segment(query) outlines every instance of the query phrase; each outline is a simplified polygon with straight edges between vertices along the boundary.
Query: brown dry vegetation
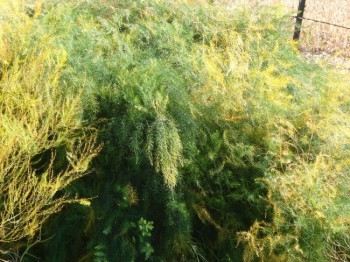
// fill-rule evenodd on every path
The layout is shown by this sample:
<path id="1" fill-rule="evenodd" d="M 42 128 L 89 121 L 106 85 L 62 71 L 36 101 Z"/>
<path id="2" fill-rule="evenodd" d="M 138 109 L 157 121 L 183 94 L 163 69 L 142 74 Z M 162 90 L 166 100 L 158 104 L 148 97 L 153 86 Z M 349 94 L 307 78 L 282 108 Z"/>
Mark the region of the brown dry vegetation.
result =
<path id="1" fill-rule="evenodd" d="M 323 52 L 350 57 L 350 30 L 339 28 L 325 24 L 318 23 L 304 20 L 303 25 L 301 39 L 301 47 L 304 51 L 308 51 L 314 53 L 319 53 Z M 334 0 L 330 1 L 326 0 L 306 0 L 306 8 L 304 13 L 304 17 L 350 27 L 350 0 Z M 287 7 L 287 11 L 291 13 L 291 15 L 295 15 L 297 11 L 299 0 L 220 0 L 216 2 L 226 4 L 230 7 L 232 7 L 243 4 L 254 5 L 269 5 L 277 3 L 281 3 Z M 294 22 L 292 18 L 290 22 Z"/>

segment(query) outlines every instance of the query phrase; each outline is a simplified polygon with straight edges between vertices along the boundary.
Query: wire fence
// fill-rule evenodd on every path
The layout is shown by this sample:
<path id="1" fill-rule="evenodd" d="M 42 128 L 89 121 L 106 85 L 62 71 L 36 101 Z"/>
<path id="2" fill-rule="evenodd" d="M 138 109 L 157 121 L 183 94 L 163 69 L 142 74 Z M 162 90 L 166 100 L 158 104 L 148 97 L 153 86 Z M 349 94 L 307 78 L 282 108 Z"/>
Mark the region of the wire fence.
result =
<path id="1" fill-rule="evenodd" d="M 306 5 L 306 0 L 299 0 L 298 9 L 297 15 L 292 17 L 296 18 L 296 22 L 294 32 L 293 39 L 295 40 L 299 40 L 301 31 L 302 21 L 305 20 L 311 21 L 323 24 L 325 24 L 339 28 L 350 30 L 350 27 L 333 23 L 316 19 L 312 18 L 308 18 L 304 17 L 304 13 Z"/>
<path id="2" fill-rule="evenodd" d="M 322 21 L 315 19 L 303 17 L 293 16 L 291 17 L 295 18 L 299 18 L 303 20 L 313 21 L 314 22 L 330 25 L 336 27 L 345 29 L 350 30 L 350 27 L 345 26 L 332 23 L 324 21 Z"/>

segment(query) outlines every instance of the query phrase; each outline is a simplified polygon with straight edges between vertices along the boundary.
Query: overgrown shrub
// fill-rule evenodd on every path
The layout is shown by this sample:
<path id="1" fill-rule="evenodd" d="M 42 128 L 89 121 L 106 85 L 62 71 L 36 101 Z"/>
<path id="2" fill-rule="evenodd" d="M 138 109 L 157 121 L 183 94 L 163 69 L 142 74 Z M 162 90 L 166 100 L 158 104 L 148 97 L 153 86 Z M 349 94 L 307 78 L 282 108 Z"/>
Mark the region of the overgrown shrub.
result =
<path id="1" fill-rule="evenodd" d="M 190 261 L 194 260 L 213 261 L 319 261 L 335 259 L 346 259 L 349 254 L 346 237 L 349 233 L 348 184 L 347 170 L 348 166 L 349 79 L 319 65 L 309 63 L 300 58 L 295 44 L 290 39 L 289 26 L 279 7 L 256 10 L 229 10 L 210 4 L 181 0 L 169 2 L 157 0 L 135 1 L 84 1 L 76 2 L 67 1 L 47 2 L 40 14 L 32 16 L 33 21 L 40 30 L 33 33 L 36 40 L 48 34 L 51 46 L 65 49 L 67 60 L 58 81 L 66 94 L 79 94 L 80 87 L 84 120 L 99 130 L 99 142 L 105 145 L 99 156 L 93 161 L 94 175 L 79 180 L 69 188 L 70 193 L 94 198 L 90 208 L 72 206 L 51 219 L 44 228 L 44 233 L 55 237 L 33 249 L 34 254 L 45 254 L 46 261 Z"/>

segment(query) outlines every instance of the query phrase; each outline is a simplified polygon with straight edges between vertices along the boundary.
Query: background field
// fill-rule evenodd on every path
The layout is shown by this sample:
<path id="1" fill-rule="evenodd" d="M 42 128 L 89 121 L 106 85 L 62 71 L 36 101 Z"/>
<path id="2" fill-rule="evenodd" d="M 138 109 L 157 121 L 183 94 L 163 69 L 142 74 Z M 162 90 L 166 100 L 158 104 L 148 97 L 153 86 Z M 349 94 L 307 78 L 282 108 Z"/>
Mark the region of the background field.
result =
<path id="1" fill-rule="evenodd" d="M 304 20 L 301 38 L 301 48 L 305 51 L 316 53 L 320 53 L 324 52 L 334 54 L 338 56 L 350 56 L 350 30 L 343 29 L 328 25 Z M 350 1 L 346 0 L 334 0 L 330 1 L 326 0 L 307 0 L 304 16 L 305 17 L 350 27 Z M 227 4 L 230 8 L 241 4 L 258 5 L 268 5 L 276 3 L 280 3 L 284 4 L 289 12 L 294 15 L 296 14 L 299 1 L 297 0 L 263 0 L 259 1 L 255 0 L 227 0 L 229 1 L 221 0 L 220 3 Z M 295 20 L 292 18 L 291 22 Z"/>

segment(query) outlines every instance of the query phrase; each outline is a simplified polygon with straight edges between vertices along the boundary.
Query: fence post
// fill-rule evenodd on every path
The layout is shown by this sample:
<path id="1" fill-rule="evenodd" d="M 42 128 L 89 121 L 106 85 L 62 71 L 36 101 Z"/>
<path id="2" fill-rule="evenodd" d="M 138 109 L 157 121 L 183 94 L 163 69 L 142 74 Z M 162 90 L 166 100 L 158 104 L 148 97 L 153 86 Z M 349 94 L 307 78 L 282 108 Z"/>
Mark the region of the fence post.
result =
<path id="1" fill-rule="evenodd" d="M 299 0 L 298 12 L 296 18 L 296 22 L 294 31 L 293 40 L 299 40 L 300 36 L 302 21 L 303 16 L 305 7 L 306 0 Z"/>

